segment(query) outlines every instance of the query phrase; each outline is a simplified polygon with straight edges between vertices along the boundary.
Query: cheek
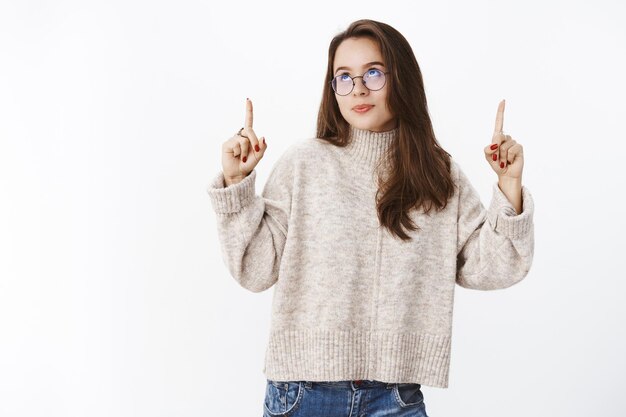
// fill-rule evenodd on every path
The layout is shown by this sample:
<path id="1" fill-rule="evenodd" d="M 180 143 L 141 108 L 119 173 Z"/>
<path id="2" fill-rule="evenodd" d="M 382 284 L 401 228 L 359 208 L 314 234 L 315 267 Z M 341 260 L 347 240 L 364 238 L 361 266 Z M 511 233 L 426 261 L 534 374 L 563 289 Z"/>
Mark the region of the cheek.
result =
<path id="1" fill-rule="evenodd" d="M 387 102 L 387 99 L 386 94 L 385 96 L 381 98 L 381 102 L 385 105 L 383 106 L 385 111 L 386 112 L 390 114 L 392 113 L 390 108 Z"/>
<path id="2" fill-rule="evenodd" d="M 385 105 L 385 110 L 389 115 L 393 117 L 394 116 L 392 111 L 390 107 L 387 105 Z"/>
<path id="3" fill-rule="evenodd" d="M 348 107 L 348 103 L 347 105 L 346 100 L 340 97 L 335 99 L 337 99 L 338 106 L 340 110 L 341 113 L 344 114 L 349 110 Z"/>

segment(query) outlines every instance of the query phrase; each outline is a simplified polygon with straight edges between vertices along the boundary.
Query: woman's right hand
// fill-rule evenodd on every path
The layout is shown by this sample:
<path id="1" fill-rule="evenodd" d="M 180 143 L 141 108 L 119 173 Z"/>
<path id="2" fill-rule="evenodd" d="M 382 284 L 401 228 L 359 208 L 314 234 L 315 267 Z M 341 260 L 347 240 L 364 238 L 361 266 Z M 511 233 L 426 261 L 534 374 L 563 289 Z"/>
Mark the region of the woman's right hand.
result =
<path id="1" fill-rule="evenodd" d="M 263 156 L 267 147 L 264 136 L 260 142 L 253 130 L 253 109 L 251 100 L 246 99 L 246 109 L 245 124 L 240 136 L 236 134 L 222 144 L 222 159 L 224 179 L 226 186 L 239 182 L 245 178 L 256 166 Z"/>

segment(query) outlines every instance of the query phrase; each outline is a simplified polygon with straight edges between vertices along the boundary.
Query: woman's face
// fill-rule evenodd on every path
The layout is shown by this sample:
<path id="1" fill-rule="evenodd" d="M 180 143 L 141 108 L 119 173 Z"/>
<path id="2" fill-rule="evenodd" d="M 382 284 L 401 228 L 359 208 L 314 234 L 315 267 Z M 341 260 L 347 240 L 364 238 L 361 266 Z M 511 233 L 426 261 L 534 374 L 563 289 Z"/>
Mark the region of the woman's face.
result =
<path id="1" fill-rule="evenodd" d="M 348 95 L 342 96 L 335 93 L 335 97 L 342 115 L 349 124 L 356 128 L 379 132 L 391 130 L 396 127 L 396 120 L 387 105 L 388 83 L 389 74 L 385 74 L 386 82 L 382 89 L 375 91 L 370 91 L 363 83 L 360 77 L 354 80 L 354 88 Z M 347 74 L 352 77 L 361 76 L 371 69 L 378 69 L 385 72 L 389 70 L 383 61 L 381 53 L 376 42 L 368 38 L 348 38 L 339 45 L 336 51 L 333 66 L 334 75 Z M 364 112 L 357 112 L 354 106 L 367 105 L 373 106 Z"/>

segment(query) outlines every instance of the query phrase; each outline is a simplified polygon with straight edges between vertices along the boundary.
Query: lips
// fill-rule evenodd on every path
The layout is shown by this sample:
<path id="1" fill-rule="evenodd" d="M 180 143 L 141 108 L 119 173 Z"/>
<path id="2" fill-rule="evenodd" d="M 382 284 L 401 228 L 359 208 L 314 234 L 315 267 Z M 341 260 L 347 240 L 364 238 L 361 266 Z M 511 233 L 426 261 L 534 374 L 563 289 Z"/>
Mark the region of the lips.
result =
<path id="1" fill-rule="evenodd" d="M 369 109 L 373 107 L 373 105 L 358 105 L 353 107 L 353 110 L 358 111 L 368 110 Z"/>

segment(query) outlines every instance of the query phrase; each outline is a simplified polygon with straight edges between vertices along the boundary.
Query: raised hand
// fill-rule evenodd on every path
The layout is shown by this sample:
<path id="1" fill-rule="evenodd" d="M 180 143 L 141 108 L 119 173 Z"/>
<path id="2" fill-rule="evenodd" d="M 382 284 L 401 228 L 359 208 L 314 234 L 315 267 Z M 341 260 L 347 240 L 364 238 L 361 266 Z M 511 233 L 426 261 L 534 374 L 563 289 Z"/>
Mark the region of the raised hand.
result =
<path id="1" fill-rule="evenodd" d="M 500 179 L 513 179 L 521 181 L 523 166 L 523 149 L 522 145 L 513 140 L 511 136 L 503 133 L 503 123 L 505 104 L 505 100 L 502 100 L 499 104 L 497 112 L 494 132 L 492 138 L 492 143 L 488 146 L 484 148 L 485 157 Z"/>
<path id="2" fill-rule="evenodd" d="M 226 186 L 239 182 L 245 178 L 255 167 L 262 158 L 267 147 L 264 136 L 260 142 L 253 129 L 253 108 L 251 100 L 246 99 L 246 108 L 245 123 L 243 129 L 222 144 L 222 160 L 224 177 Z"/>

